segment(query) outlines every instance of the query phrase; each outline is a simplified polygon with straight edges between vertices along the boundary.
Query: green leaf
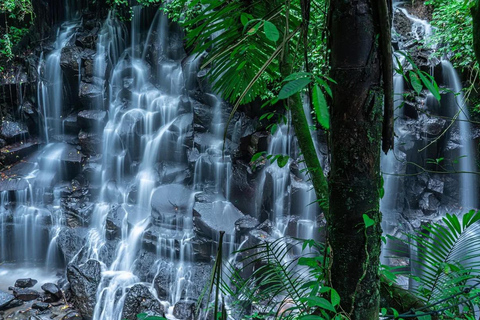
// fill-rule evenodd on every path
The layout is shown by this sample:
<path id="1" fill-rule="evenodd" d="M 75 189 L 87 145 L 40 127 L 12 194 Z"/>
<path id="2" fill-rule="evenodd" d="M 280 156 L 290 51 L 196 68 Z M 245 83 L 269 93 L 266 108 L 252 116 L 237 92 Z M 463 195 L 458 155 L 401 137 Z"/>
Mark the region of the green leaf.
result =
<path id="1" fill-rule="evenodd" d="M 277 124 L 273 124 L 271 127 L 270 131 L 273 136 L 276 132 L 278 128 L 278 125 Z"/>
<path id="2" fill-rule="evenodd" d="M 263 152 L 259 152 L 253 155 L 250 161 L 250 162 L 254 162 L 260 158 L 265 152 L 266 151 L 261 151 Z"/>
<path id="3" fill-rule="evenodd" d="M 281 168 L 286 167 L 284 166 L 288 163 L 289 157 L 288 155 L 280 155 L 277 160 L 277 165 Z"/>
<path id="4" fill-rule="evenodd" d="M 422 84 L 417 74 L 411 71 L 409 72 L 410 82 L 411 84 L 416 93 L 419 94 L 423 88 Z"/>
<path id="5" fill-rule="evenodd" d="M 268 21 L 265 21 L 264 24 L 264 31 L 267 38 L 268 39 L 274 42 L 278 41 L 280 35 L 278 30 L 274 24 Z"/>
<path id="6" fill-rule="evenodd" d="M 382 199 L 383 199 L 385 193 L 384 184 L 384 180 L 383 175 L 381 175 L 379 191 L 379 198 Z"/>
<path id="7" fill-rule="evenodd" d="M 261 26 L 261 22 L 258 22 L 255 26 L 248 30 L 247 33 L 248 35 L 252 35 L 256 33 L 260 27 Z M 247 27 L 246 25 L 245 27 Z"/>
<path id="8" fill-rule="evenodd" d="M 285 99 L 299 92 L 305 87 L 312 81 L 310 78 L 302 78 L 295 80 L 291 81 L 284 85 L 280 91 L 278 98 L 281 99 Z"/>
<path id="9" fill-rule="evenodd" d="M 337 312 L 336 311 L 334 307 L 329 301 L 324 298 L 316 297 L 306 297 L 308 298 L 303 298 L 300 300 L 307 302 L 307 303 L 309 306 L 310 307 L 317 307 L 328 310 L 333 312 Z"/>
<path id="10" fill-rule="evenodd" d="M 247 25 L 249 20 L 246 14 L 244 13 L 242 13 L 240 18 L 241 20 L 242 25 L 245 26 Z"/>
<path id="11" fill-rule="evenodd" d="M 331 293 L 331 301 L 333 306 L 335 306 L 339 304 L 340 302 L 340 297 L 338 293 L 335 289 L 332 288 Z"/>
<path id="12" fill-rule="evenodd" d="M 246 65 L 247 61 L 245 60 L 243 61 L 242 61 L 236 69 L 236 71 L 239 71 Z"/>
<path id="13" fill-rule="evenodd" d="M 314 315 L 304 315 L 298 318 L 300 320 L 323 320 L 324 318 L 320 316 Z"/>
<path id="14" fill-rule="evenodd" d="M 141 320 L 145 319 L 148 315 L 147 313 L 141 313 L 136 315 L 137 319 Z"/>
<path id="15" fill-rule="evenodd" d="M 314 89 L 313 90 L 313 103 L 316 116 L 318 121 L 322 126 L 324 129 L 329 130 L 330 126 L 330 120 L 328 108 L 326 100 L 323 93 L 318 85 L 315 85 Z"/>
<path id="16" fill-rule="evenodd" d="M 371 219 L 368 215 L 364 214 L 363 213 L 363 218 L 366 229 L 367 228 L 371 226 L 375 225 L 375 221 Z"/>
<path id="17" fill-rule="evenodd" d="M 438 101 L 442 100 L 441 99 L 440 93 L 437 85 L 434 84 L 435 82 L 432 78 L 431 80 L 433 80 L 432 82 L 426 78 L 422 71 L 418 71 L 418 75 L 427 89 L 431 92 Z"/>

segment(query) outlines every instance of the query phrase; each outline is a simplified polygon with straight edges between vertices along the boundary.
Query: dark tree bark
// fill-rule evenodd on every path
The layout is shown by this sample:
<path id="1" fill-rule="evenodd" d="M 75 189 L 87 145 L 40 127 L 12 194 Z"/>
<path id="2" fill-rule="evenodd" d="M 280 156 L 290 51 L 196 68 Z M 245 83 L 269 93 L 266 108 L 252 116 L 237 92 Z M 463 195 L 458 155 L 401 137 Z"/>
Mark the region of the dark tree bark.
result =
<path id="1" fill-rule="evenodd" d="M 476 58 L 479 64 L 480 64 L 480 0 L 477 0 L 475 6 L 471 9 L 473 21 L 473 38 L 474 48 L 476 56 Z"/>
<path id="2" fill-rule="evenodd" d="M 333 88 L 333 101 L 331 107 L 331 170 L 329 178 L 330 204 L 328 239 L 332 252 L 332 263 L 330 271 L 330 282 L 340 295 L 342 309 L 351 315 L 352 320 L 372 320 L 379 318 L 379 276 L 378 272 L 382 230 L 380 226 L 381 216 L 379 209 L 379 164 L 382 118 L 383 92 L 381 88 L 381 62 L 376 35 L 380 33 L 378 22 L 374 16 L 375 2 L 368 0 L 345 1 L 341 0 L 331 0 L 329 14 L 331 76 L 337 83 Z M 363 214 L 376 222 L 373 226 L 365 228 Z"/>

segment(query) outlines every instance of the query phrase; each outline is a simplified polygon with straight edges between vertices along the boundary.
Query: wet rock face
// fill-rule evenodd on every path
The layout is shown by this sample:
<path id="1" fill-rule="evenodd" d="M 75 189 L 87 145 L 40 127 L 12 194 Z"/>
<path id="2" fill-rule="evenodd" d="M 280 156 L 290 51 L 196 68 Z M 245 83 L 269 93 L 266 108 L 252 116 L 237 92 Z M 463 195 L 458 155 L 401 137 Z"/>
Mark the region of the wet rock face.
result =
<path id="1" fill-rule="evenodd" d="M 92 318 L 96 302 L 96 293 L 101 280 L 101 266 L 99 262 L 95 260 L 88 260 L 86 263 L 79 266 L 73 265 L 69 265 L 67 268 L 67 278 L 70 283 L 72 296 L 71 299 L 81 313 L 86 318 Z"/>
<path id="2" fill-rule="evenodd" d="M 0 291 L 0 310 L 2 310 L 6 309 L 11 302 L 15 299 L 15 296 L 12 295 L 8 293 Z"/>
<path id="3" fill-rule="evenodd" d="M 196 305 L 196 301 L 190 300 L 180 300 L 180 301 L 176 303 L 174 307 L 173 314 L 177 319 L 182 320 L 195 320 Z"/>
<path id="4" fill-rule="evenodd" d="M 125 298 L 125 300 L 122 315 L 122 319 L 131 320 L 135 320 L 138 318 L 136 316 L 141 313 L 146 313 L 153 316 L 153 315 L 165 317 L 164 308 L 162 304 L 157 300 L 146 286 L 138 284 L 130 288 Z"/>
<path id="5" fill-rule="evenodd" d="M 4 121 L 0 127 L 0 137 L 8 143 L 12 143 L 19 142 L 28 138 L 29 134 L 28 129 L 24 123 L 18 122 L 8 121 Z"/>
<path id="6" fill-rule="evenodd" d="M 153 194 L 151 203 L 152 209 L 152 216 L 155 225 L 168 225 L 174 228 L 179 223 L 181 223 L 183 215 L 188 214 L 188 210 L 192 199 L 191 198 L 192 191 L 184 186 L 179 184 L 160 186 Z"/>

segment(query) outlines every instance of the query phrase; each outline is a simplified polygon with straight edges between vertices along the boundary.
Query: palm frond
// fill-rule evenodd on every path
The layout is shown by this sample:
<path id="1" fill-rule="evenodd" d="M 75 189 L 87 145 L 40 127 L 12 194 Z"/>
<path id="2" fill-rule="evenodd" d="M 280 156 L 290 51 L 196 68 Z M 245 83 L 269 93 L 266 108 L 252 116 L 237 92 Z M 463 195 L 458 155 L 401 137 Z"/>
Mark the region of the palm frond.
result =
<path id="1" fill-rule="evenodd" d="M 191 28 L 187 35 L 187 45 L 193 47 L 195 52 L 207 52 L 206 62 L 202 66 L 209 69 L 207 74 L 212 81 L 214 90 L 221 94 L 223 98 L 233 103 L 239 100 L 242 104 L 250 102 L 259 96 L 268 92 L 268 86 L 274 81 L 280 77 L 278 59 L 271 59 L 278 49 L 278 43 L 268 39 L 262 28 L 266 21 L 274 23 L 280 34 L 280 39 L 285 39 L 290 34 L 290 30 L 294 30 L 300 25 L 300 14 L 295 14 L 296 11 L 300 12 L 299 6 L 290 5 L 288 15 L 285 9 L 285 1 L 273 0 L 239 1 L 232 1 L 204 0 L 201 4 L 201 9 L 196 18 L 187 21 L 183 24 Z M 285 30 L 285 18 L 288 18 L 289 30 Z M 190 6 L 199 5 L 199 1 L 192 1 Z M 262 79 L 252 83 L 253 78 Z M 261 78 L 257 77 L 260 72 Z"/>
<path id="2" fill-rule="evenodd" d="M 225 267 L 228 281 L 224 281 L 222 289 L 224 294 L 232 297 L 237 306 L 244 308 L 249 304 L 254 304 L 262 314 L 275 316 L 276 318 L 289 319 L 302 314 L 309 314 L 311 309 L 304 299 L 312 294 L 312 287 L 319 286 L 319 275 L 315 274 L 314 269 L 299 265 L 299 259 L 306 256 L 320 256 L 320 252 L 312 252 L 299 256 L 292 257 L 293 249 L 300 247 L 302 241 L 285 238 L 281 238 L 271 242 L 265 241 L 253 247 L 238 251 L 240 258 L 235 262 L 228 263 Z M 244 273 L 250 274 L 247 278 L 241 277 Z"/>
<path id="3" fill-rule="evenodd" d="M 435 223 L 425 227 L 417 234 L 408 234 L 406 242 L 410 245 L 416 255 L 412 260 L 413 264 L 419 271 L 414 278 L 417 282 L 416 292 L 428 303 L 438 301 L 445 297 L 461 292 L 472 284 L 472 279 L 480 277 L 480 213 L 472 210 L 464 215 L 461 219 L 455 215 L 448 214 L 442 219 L 442 223 Z"/>

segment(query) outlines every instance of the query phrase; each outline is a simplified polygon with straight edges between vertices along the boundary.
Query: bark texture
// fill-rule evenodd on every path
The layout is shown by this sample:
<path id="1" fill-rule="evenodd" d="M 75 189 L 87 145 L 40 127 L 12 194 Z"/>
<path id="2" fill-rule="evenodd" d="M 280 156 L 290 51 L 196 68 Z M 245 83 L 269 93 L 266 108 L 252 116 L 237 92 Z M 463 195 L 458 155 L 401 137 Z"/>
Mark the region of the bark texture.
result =
<path id="1" fill-rule="evenodd" d="M 474 48 L 476 56 L 476 58 L 479 64 L 480 64 L 480 0 L 477 0 L 475 6 L 471 8 L 472 13 L 473 23 L 473 36 Z"/>
<path id="2" fill-rule="evenodd" d="M 346 1 L 342 0 L 331 0 L 329 14 L 331 77 L 338 83 L 333 88 L 333 100 L 331 108 L 331 170 L 329 178 L 330 206 L 328 240 L 332 250 L 331 283 L 340 295 L 342 308 L 351 315 L 352 320 L 373 320 L 379 318 L 379 279 L 378 270 L 381 241 L 381 215 L 379 211 L 379 167 L 380 145 L 383 119 L 382 115 L 383 93 L 381 87 L 381 65 L 376 37 L 379 32 L 379 27 L 374 15 L 374 2 L 367 0 Z M 363 217 L 364 213 L 376 223 L 372 226 L 365 228 Z"/>

